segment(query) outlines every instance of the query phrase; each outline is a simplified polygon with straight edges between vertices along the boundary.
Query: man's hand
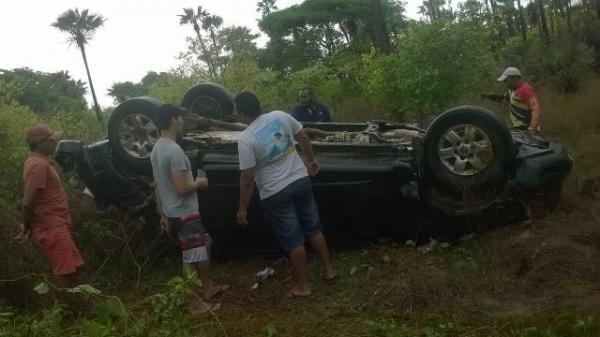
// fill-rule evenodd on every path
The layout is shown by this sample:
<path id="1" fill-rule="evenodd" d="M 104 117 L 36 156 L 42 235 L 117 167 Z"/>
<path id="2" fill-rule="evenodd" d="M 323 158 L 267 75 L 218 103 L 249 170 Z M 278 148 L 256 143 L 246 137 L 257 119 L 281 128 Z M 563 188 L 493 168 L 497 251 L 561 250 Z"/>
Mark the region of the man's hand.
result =
<path id="1" fill-rule="evenodd" d="M 539 132 L 537 128 L 533 127 L 529 127 L 528 130 L 530 133 L 534 134 L 538 134 Z"/>
<path id="2" fill-rule="evenodd" d="M 237 224 L 244 228 L 248 225 L 247 214 L 247 210 L 245 209 L 241 209 L 240 207 L 237 212 Z"/>
<path id="3" fill-rule="evenodd" d="M 196 190 L 203 190 L 207 188 L 209 183 L 208 184 L 208 179 L 205 177 L 197 177 L 195 181 L 196 186 Z"/>
<path id="4" fill-rule="evenodd" d="M 32 236 L 32 233 L 31 229 L 27 228 L 23 225 L 21 225 L 20 232 L 13 239 L 22 244 L 24 244 L 30 241 Z"/>
<path id="5" fill-rule="evenodd" d="M 160 226 L 161 230 L 168 234 L 170 234 L 170 223 L 168 219 L 165 215 L 161 215 L 160 224 Z"/>
<path id="6" fill-rule="evenodd" d="M 319 163 L 315 160 L 308 162 L 306 164 L 309 175 L 314 177 L 315 176 L 319 173 L 320 169 L 320 167 Z"/>

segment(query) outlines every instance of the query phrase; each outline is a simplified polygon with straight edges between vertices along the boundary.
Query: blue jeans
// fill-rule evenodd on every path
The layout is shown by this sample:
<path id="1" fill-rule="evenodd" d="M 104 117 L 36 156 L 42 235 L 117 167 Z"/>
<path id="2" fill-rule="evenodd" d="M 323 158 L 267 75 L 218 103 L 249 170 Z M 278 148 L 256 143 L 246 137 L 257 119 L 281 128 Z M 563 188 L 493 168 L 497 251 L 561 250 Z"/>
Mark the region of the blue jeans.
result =
<path id="1" fill-rule="evenodd" d="M 305 243 L 305 239 L 322 232 L 322 226 L 319 219 L 316 201 L 313 194 L 311 181 L 309 177 L 305 177 L 295 181 L 277 193 L 261 201 L 265 212 L 267 221 L 274 229 L 278 242 L 283 249 L 288 252 Z"/>

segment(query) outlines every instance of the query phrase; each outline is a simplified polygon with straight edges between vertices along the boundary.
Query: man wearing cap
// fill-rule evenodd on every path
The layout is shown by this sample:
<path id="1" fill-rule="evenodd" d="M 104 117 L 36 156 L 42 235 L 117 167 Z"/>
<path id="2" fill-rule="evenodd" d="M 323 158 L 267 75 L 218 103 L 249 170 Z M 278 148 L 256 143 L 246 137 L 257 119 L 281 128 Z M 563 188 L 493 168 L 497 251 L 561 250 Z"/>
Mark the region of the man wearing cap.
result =
<path id="1" fill-rule="evenodd" d="M 541 129 L 540 125 L 541 111 L 538 99 L 534 88 L 523 80 L 520 70 L 514 67 L 507 67 L 497 81 L 503 82 L 508 89 L 503 95 L 491 93 L 483 93 L 482 97 L 498 102 L 508 102 L 510 107 L 510 116 L 513 127 L 527 129 L 533 133 L 539 133 Z"/>
<path id="2" fill-rule="evenodd" d="M 62 186 L 60 178 L 49 158 L 55 151 L 60 134 L 54 131 L 47 125 L 43 123 L 38 123 L 29 128 L 26 132 L 26 139 L 31 151 L 24 165 L 23 175 L 24 187 L 22 206 L 22 213 L 23 227 L 16 239 L 22 242 L 28 242 L 31 237 L 41 246 L 51 265 L 54 274 L 62 281 L 77 281 L 78 272 L 84 262 L 72 238 L 70 231 L 71 221 L 68 207 L 67 196 Z"/>
<path id="3" fill-rule="evenodd" d="M 209 248 L 210 238 L 203 226 L 199 210 L 197 191 L 203 190 L 208 187 L 208 180 L 204 177 L 193 178 L 191 164 L 185 153 L 176 142 L 183 134 L 183 112 L 179 107 L 169 104 L 164 104 L 159 109 L 157 119 L 157 125 L 161 131 L 161 136 L 154 146 L 150 156 L 156 188 L 157 210 L 161 217 L 160 225 L 168 234 L 173 226 L 178 239 L 183 259 L 184 269 L 196 271 L 201 280 L 204 290 L 204 299 L 209 300 L 230 287 L 228 286 L 215 284 L 209 276 Z M 193 300 L 190 310 L 194 313 L 216 310 L 220 307 L 219 303 L 210 304 L 200 300 Z"/>
<path id="4" fill-rule="evenodd" d="M 244 91 L 237 95 L 234 101 L 239 120 L 250 125 L 238 136 L 239 167 L 241 171 L 240 182 L 240 199 L 237 214 L 238 224 L 244 227 L 248 225 L 247 210 L 252 198 L 254 182 L 256 183 L 267 220 L 274 230 L 280 246 L 289 254 L 294 280 L 294 284 L 287 294 L 288 297 L 310 296 L 311 292 L 309 285 L 304 244 L 306 240 L 318 254 L 324 268 L 324 279 L 333 281 L 337 275 L 331 262 L 327 244 L 323 235 L 321 225 L 309 175 L 314 176 L 319 172 L 319 165 L 314 157 L 310 140 L 303 130 L 302 125 L 291 116 L 283 111 L 274 111 L 263 114 L 258 98 L 252 92 Z M 297 153 L 294 141 L 297 141 L 303 152 L 305 161 Z"/>

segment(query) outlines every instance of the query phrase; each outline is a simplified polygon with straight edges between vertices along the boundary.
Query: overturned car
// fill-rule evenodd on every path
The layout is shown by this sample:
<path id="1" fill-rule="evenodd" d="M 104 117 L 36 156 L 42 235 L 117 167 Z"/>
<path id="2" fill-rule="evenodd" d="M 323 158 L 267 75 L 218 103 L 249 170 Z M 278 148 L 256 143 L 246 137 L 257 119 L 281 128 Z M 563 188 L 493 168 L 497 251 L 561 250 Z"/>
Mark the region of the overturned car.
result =
<path id="1" fill-rule="evenodd" d="M 549 209 L 556 205 L 564 181 L 572 168 L 572 161 L 561 144 L 532 135 L 523 130 L 510 129 L 494 112 L 475 106 L 462 106 L 445 111 L 425 130 L 414 126 L 383 121 L 371 121 L 363 123 L 304 123 L 305 131 L 311 138 L 316 158 L 321 165 L 321 171 L 313 180 L 315 194 L 326 231 L 343 232 L 381 225 L 401 226 L 408 213 L 441 213 L 453 216 L 478 213 L 495 205 L 533 195 L 543 196 Z M 180 104 L 189 110 L 185 117 L 186 133 L 180 144 L 188 156 L 196 173 L 198 168 L 205 171 L 210 183 L 208 189 L 198 195 L 204 222 L 218 246 L 249 246 L 274 245 L 274 236 L 267 225 L 256 193 L 249 210 L 249 228 L 241 229 L 234 222 L 239 195 L 239 180 L 237 135 L 246 126 L 233 121 L 233 97 L 226 88 L 212 83 L 201 83 L 188 90 Z M 149 155 L 160 134 L 154 122 L 161 101 L 151 97 L 137 97 L 124 102 L 115 109 L 108 124 L 108 139 L 87 145 L 75 140 L 62 140 L 58 146 L 56 160 L 66 170 L 73 169 L 101 207 L 114 206 L 127 209 L 153 209 L 153 182 Z"/>

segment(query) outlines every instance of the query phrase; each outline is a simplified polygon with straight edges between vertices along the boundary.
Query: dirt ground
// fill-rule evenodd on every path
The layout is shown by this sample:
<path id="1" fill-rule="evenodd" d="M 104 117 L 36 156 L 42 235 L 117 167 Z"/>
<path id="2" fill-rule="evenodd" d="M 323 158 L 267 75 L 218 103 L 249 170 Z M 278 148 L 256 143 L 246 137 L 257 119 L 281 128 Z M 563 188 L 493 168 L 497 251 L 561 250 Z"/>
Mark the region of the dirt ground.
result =
<path id="1" fill-rule="evenodd" d="M 335 282 L 324 281 L 317 258 L 311 254 L 310 267 L 313 295 L 308 298 L 285 298 L 284 294 L 292 282 L 286 259 L 253 255 L 233 258 L 213 265 L 214 278 L 233 287 L 219 298 L 222 308 L 214 313 L 192 317 L 192 328 L 196 336 L 368 336 L 413 337 L 489 336 L 512 337 L 600 337 L 600 180 L 586 181 L 578 192 L 565 192 L 558 210 L 552 214 L 535 208 L 530 220 L 504 221 L 497 224 L 478 224 L 482 231 L 467 231 L 450 239 L 420 237 L 417 245 L 406 233 L 375 241 L 368 240 L 332 249 L 332 255 L 340 276 Z M 176 262 L 170 268 L 145 268 L 138 290 L 107 282 L 97 284 L 107 293 L 119 295 L 130 307 L 136 307 L 145 296 L 163 291 L 168 280 L 179 272 Z M 255 274 L 269 265 L 276 272 L 255 290 L 250 288 L 256 281 Z M 437 223 L 441 227 L 455 224 Z"/>
<path id="2" fill-rule="evenodd" d="M 285 261 L 272 261 L 255 258 L 238 259 L 214 266 L 217 278 L 230 282 L 234 288 L 220 298 L 224 307 L 213 316 L 198 317 L 194 323 L 198 333 L 211 336 L 295 336 L 600 336 L 600 198 L 574 195 L 564 195 L 559 211 L 552 214 L 534 212 L 532 220 L 509 224 L 475 235 L 466 235 L 456 241 L 446 242 L 434 241 L 416 247 L 400 239 L 386 240 L 332 252 L 341 277 L 334 283 L 323 281 L 317 259 L 310 260 L 314 295 L 305 299 L 285 299 L 284 294 L 290 283 L 290 275 Z M 268 265 L 275 269 L 275 274 L 256 290 L 249 289 L 255 281 L 254 274 Z"/>

